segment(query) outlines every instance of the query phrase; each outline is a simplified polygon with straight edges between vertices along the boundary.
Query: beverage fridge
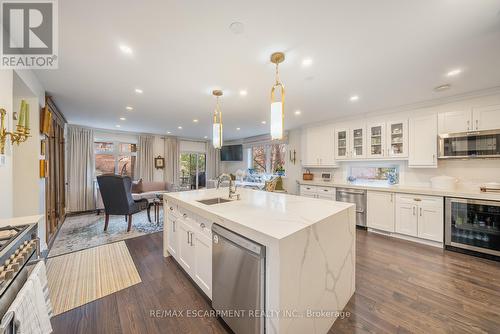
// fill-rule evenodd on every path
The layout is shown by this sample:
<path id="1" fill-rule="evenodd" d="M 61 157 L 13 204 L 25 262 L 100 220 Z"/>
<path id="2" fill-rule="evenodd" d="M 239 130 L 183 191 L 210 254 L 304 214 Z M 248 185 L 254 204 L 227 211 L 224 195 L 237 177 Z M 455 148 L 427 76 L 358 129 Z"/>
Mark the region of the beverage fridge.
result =
<path id="1" fill-rule="evenodd" d="M 445 245 L 449 248 L 458 248 L 495 256 L 495 258 L 500 256 L 500 202 L 492 201 L 469 199 L 447 197 L 445 201 Z"/>

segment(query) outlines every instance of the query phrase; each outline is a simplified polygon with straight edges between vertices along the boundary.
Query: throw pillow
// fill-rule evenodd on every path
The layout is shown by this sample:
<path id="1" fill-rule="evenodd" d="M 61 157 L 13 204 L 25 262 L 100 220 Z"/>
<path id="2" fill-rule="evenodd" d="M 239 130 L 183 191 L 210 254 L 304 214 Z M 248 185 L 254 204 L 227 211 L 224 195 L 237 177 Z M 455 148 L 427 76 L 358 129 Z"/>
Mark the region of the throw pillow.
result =
<path id="1" fill-rule="evenodd" d="M 137 181 L 133 181 L 132 184 L 131 189 L 131 193 L 142 193 L 143 191 L 143 182 L 142 178 Z"/>

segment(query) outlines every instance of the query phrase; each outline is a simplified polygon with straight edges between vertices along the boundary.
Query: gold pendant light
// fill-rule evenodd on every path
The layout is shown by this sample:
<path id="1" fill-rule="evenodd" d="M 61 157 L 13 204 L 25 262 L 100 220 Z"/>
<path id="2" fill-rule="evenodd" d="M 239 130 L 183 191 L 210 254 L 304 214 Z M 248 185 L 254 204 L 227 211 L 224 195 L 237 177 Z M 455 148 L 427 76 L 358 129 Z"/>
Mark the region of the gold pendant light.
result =
<path id="1" fill-rule="evenodd" d="M 213 90 L 212 94 L 216 97 L 216 107 L 214 111 L 213 122 L 213 134 L 212 141 L 214 149 L 220 149 L 223 144 L 223 133 L 222 112 L 219 103 L 219 97 L 223 95 L 223 92 L 220 90 Z"/>
<path id="2" fill-rule="evenodd" d="M 274 85 L 271 90 L 271 111 L 270 132 L 272 140 L 279 140 L 283 138 L 284 128 L 284 110 L 285 90 L 283 85 L 279 78 L 279 72 L 278 65 L 285 60 L 285 55 L 281 52 L 274 52 L 270 58 L 272 63 L 276 64 L 276 80 Z M 279 88 L 281 92 L 281 96 L 280 100 L 275 101 L 277 88 Z"/>

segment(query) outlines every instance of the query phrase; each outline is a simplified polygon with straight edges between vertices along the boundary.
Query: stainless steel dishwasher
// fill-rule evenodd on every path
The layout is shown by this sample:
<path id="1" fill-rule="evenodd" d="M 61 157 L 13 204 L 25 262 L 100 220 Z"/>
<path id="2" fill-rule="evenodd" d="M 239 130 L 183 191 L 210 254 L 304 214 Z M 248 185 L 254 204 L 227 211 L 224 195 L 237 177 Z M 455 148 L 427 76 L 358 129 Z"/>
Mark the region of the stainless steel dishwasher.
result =
<path id="1" fill-rule="evenodd" d="M 220 312 L 221 317 L 236 334 L 265 334 L 265 247 L 216 224 L 212 224 L 212 306 L 215 310 Z M 240 312 L 239 316 L 235 313 L 231 314 L 230 312 Z"/>
<path id="2" fill-rule="evenodd" d="M 356 204 L 356 225 L 366 227 L 366 213 L 367 201 L 366 190 L 362 190 L 349 188 L 336 188 L 336 200 L 338 201 L 352 203 Z"/>

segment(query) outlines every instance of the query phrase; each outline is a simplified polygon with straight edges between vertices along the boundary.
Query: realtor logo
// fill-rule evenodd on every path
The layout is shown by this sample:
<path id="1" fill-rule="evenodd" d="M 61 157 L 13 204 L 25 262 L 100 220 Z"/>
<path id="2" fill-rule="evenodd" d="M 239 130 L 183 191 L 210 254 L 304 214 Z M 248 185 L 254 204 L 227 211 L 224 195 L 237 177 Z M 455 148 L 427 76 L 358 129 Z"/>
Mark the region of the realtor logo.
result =
<path id="1" fill-rule="evenodd" d="M 3 0 L 1 3 L 1 16 L 2 20 L 1 29 L 1 57 L 0 68 L 7 69 L 56 69 L 58 65 L 58 45 L 57 4 L 56 0 L 51 0 L 13 1 Z"/>

